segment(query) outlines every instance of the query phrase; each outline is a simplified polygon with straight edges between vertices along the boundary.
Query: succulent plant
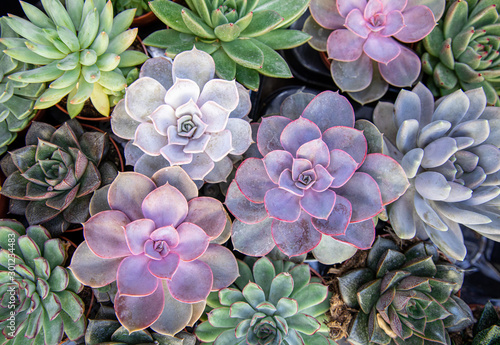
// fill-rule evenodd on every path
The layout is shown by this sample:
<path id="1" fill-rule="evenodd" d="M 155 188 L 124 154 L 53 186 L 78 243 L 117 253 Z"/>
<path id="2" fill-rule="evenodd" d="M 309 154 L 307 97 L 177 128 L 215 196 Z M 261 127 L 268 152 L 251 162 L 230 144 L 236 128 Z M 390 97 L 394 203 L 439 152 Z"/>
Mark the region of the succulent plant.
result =
<path id="1" fill-rule="evenodd" d="M 500 60 L 499 56 L 500 34 L 493 29 L 500 24 L 497 2 L 488 0 L 470 0 L 466 1 L 449 1 L 445 17 L 423 41 L 424 52 L 422 56 L 423 71 L 428 74 L 427 85 L 436 97 L 440 95 L 447 95 L 458 89 L 469 90 L 482 87 L 486 94 L 489 105 L 500 105 L 498 93 L 500 89 L 499 68 Z"/>
<path id="2" fill-rule="evenodd" d="M 91 102 L 102 115 L 109 116 L 110 104 L 109 97 L 120 93 L 127 86 L 126 73 L 129 68 L 142 63 L 147 59 L 146 55 L 138 51 L 126 50 L 136 38 L 137 29 L 127 30 L 133 19 L 135 10 L 127 10 L 114 17 L 111 1 L 99 0 L 66 0 L 66 9 L 59 0 L 43 0 L 42 4 L 47 15 L 33 5 L 25 2 L 20 2 L 29 21 L 11 14 L 5 21 L 22 39 L 3 39 L 2 43 L 9 48 L 4 52 L 15 60 L 42 66 L 31 70 L 18 72 L 8 77 L 13 80 L 26 83 L 34 83 L 51 82 L 35 104 L 35 109 L 41 109 L 53 106 L 68 95 L 67 109 L 72 119 L 81 111 L 86 100 L 90 98 Z"/>
<path id="3" fill-rule="evenodd" d="M 160 334 L 153 331 L 141 330 L 131 333 L 128 332 L 125 327 L 121 326 L 115 315 L 113 307 L 110 307 L 101 305 L 98 311 L 95 319 L 89 319 L 87 328 L 85 334 L 85 345 L 97 345 L 101 344 L 112 345 L 126 344 L 133 345 L 145 344 L 154 345 L 195 345 L 197 339 L 193 334 L 182 331 L 174 336 Z"/>
<path id="4" fill-rule="evenodd" d="M 212 310 L 208 313 L 208 320 L 198 325 L 195 331 L 196 336 L 204 343 L 224 345 L 241 344 L 270 344 L 275 345 L 286 344 L 325 345 L 336 343 L 327 338 L 328 329 L 324 323 L 325 313 L 329 308 L 329 296 L 328 287 L 311 278 L 308 264 L 296 265 L 292 262 L 280 261 L 271 261 L 266 256 L 257 260 L 252 267 L 251 262 L 238 261 L 240 276 L 232 286 L 212 293 L 207 303 Z"/>
<path id="5" fill-rule="evenodd" d="M 395 104 L 380 102 L 375 109 L 373 117 L 375 125 L 383 132 L 387 152 L 402 165 L 411 185 L 403 196 L 390 206 L 389 215 L 392 226 L 399 237 L 405 239 L 412 238 L 416 235 L 422 239 L 430 238 L 446 255 L 458 260 L 463 260 L 466 254 L 466 250 L 460 225 L 462 224 L 493 240 L 500 241 L 500 214 L 499 209 L 500 179 L 500 136 L 500 109 L 496 107 L 486 107 L 487 101 L 483 89 L 475 89 L 465 92 L 459 90 L 435 102 L 430 90 L 419 83 L 412 91 L 402 90 L 396 100 Z"/>
<path id="6" fill-rule="evenodd" d="M 0 44 L 0 74 L 0 155 L 6 152 L 7 146 L 15 140 L 17 133 L 25 128 L 33 118 L 36 113 L 33 108 L 36 99 L 43 91 L 45 87 L 44 83 L 32 84 L 23 83 L 8 79 L 9 75 L 17 72 L 26 70 L 31 67 L 8 56 L 2 51 L 7 48 L 2 43 L 2 39 L 17 38 L 17 34 L 11 30 L 3 18 L 0 18 L 1 35 Z"/>
<path id="7" fill-rule="evenodd" d="M 291 73 L 286 62 L 275 50 L 292 48 L 300 45 L 311 39 L 309 35 L 299 31 L 285 29 L 306 11 L 309 0 L 268 1 L 224 0 L 187 0 L 188 8 L 168 0 L 155 0 L 150 3 L 151 10 L 171 29 L 156 31 L 144 40 L 145 44 L 165 49 L 168 56 L 173 57 L 183 51 L 190 50 L 193 46 L 210 54 L 215 61 L 216 72 L 219 77 L 228 80 L 235 79 L 249 89 L 257 90 L 259 86 L 259 73 L 270 77 L 291 78 Z"/>
<path id="8" fill-rule="evenodd" d="M 370 248 L 375 238 L 373 217 L 383 210 L 383 206 L 396 200 L 408 188 L 408 181 L 401 166 L 393 158 L 377 153 L 368 153 L 366 139 L 362 131 L 354 128 L 354 112 L 346 98 L 330 91 L 325 91 L 311 100 L 312 95 L 303 93 L 295 94 L 286 99 L 281 106 L 281 116 L 264 117 L 257 132 L 257 143 L 260 153 L 264 158 L 248 158 L 239 166 L 234 180 L 228 188 L 225 204 L 237 220 L 233 223 L 232 238 L 234 248 L 248 255 L 257 256 L 265 255 L 276 246 L 287 256 L 296 256 L 312 251 L 318 260 L 325 263 L 336 263 L 344 261 L 356 252 L 356 248 L 365 249 Z"/>
<path id="9" fill-rule="evenodd" d="M 11 199 L 9 209 L 10 213 L 26 216 L 29 225 L 43 224 L 53 235 L 61 233 L 67 229 L 70 223 L 81 223 L 87 220 L 89 216 L 89 203 L 93 192 L 105 182 L 109 183 L 116 175 L 117 171 L 113 163 L 103 159 L 109 142 L 105 133 L 95 132 L 84 132 L 77 120 L 69 120 L 57 129 L 48 124 L 34 121 L 26 135 L 26 146 L 13 151 L 4 157 L 0 163 L 4 173 L 7 177 L 0 192 Z"/>
<path id="10" fill-rule="evenodd" d="M 116 280 L 118 289 L 114 302 L 114 306 L 118 320 L 130 333 L 150 327 L 158 333 L 174 335 L 188 325 L 193 325 L 203 312 L 206 299 L 210 292 L 229 286 L 238 276 L 237 263 L 231 251 L 217 243 L 227 241 L 219 238 L 230 221 L 221 203 L 213 198 L 199 197 L 196 185 L 180 167 L 168 167 L 158 171 L 151 179 L 135 172 L 120 173 L 110 186 L 107 195 L 109 210 L 94 214 L 84 225 L 85 240 L 74 253 L 70 267 L 77 278 L 83 283 L 92 287 L 102 287 Z"/>
<path id="11" fill-rule="evenodd" d="M 471 345 L 495 345 L 500 343 L 500 319 L 499 315 L 490 301 L 484 307 L 483 311 L 478 321 L 474 326 L 474 338 Z"/>
<path id="12" fill-rule="evenodd" d="M 373 0 L 352 1 L 348 0 L 311 0 L 310 7 L 311 15 L 306 22 L 303 30 L 313 36 L 310 43 L 313 48 L 327 52 L 331 63 L 330 69 L 333 80 L 342 91 L 346 91 L 355 100 L 363 104 L 380 99 L 386 93 L 389 84 L 399 87 L 411 86 L 420 74 L 420 58 L 411 50 L 400 43 L 413 43 L 419 41 L 431 32 L 442 15 L 445 7 L 445 0 L 430 1 L 424 0 L 409 1 Z"/>
<path id="13" fill-rule="evenodd" d="M 127 162 L 134 165 L 134 170 L 151 177 L 157 170 L 170 165 L 179 165 L 195 180 L 217 183 L 225 180 L 233 168 L 232 162 L 228 155 L 241 155 L 246 151 L 252 142 L 250 125 L 245 118 L 251 107 L 248 91 L 238 83 L 214 78 L 215 67 L 212 56 L 193 47 L 193 50 L 181 53 L 171 63 L 167 58 L 159 57 L 148 60 L 142 67 L 140 77 L 127 89 L 125 99 L 114 108 L 111 121 L 113 132 L 120 137 L 130 140 L 125 150 L 126 156 L 134 157 Z"/>
<path id="14" fill-rule="evenodd" d="M 354 270 L 338 278 L 340 293 L 348 307 L 360 309 L 353 323 L 347 340 L 354 345 L 381 344 L 392 345 L 415 344 L 435 344 L 452 345 L 448 333 L 462 330 L 473 323 L 473 316 L 468 305 L 455 295 L 463 284 L 463 272 L 453 265 L 441 262 L 435 246 L 421 242 L 411 247 L 403 253 L 392 240 L 379 237 L 368 254 L 366 267 Z"/>
<path id="15" fill-rule="evenodd" d="M 62 266 L 66 260 L 67 252 L 65 246 L 60 239 L 52 239 L 47 230 L 40 226 L 31 226 L 25 229 L 22 224 L 14 220 L 2 219 L 0 223 L 0 260 L 1 294 L 2 306 L 0 316 L 0 343 L 5 344 L 17 344 L 21 343 L 37 345 L 55 345 L 60 342 L 64 334 L 71 340 L 76 340 L 84 334 L 86 322 L 83 302 L 77 294 L 82 290 L 83 286 L 76 280 L 71 271 Z"/>
<path id="16" fill-rule="evenodd" d="M 112 0 L 114 9 L 116 13 L 119 13 L 128 9 L 136 9 L 135 16 L 140 16 L 150 11 L 149 5 L 147 0 Z"/>

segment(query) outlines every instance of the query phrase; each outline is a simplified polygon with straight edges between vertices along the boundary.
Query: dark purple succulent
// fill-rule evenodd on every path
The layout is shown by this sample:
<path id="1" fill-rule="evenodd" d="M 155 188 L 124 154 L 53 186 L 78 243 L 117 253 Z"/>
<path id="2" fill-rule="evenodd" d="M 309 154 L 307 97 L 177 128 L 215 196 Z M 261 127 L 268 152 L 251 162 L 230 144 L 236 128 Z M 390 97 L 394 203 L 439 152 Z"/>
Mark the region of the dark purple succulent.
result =
<path id="1" fill-rule="evenodd" d="M 401 166 L 393 159 L 385 155 L 376 153 L 368 154 L 366 139 L 362 131 L 354 128 L 355 121 L 353 109 L 346 98 L 328 90 L 315 97 L 305 108 L 300 116 L 294 120 L 286 117 L 290 104 L 300 104 L 292 99 L 303 96 L 297 94 L 286 100 L 281 109 L 282 115 L 263 118 L 257 136 L 258 149 L 264 158 L 249 158 L 241 164 L 227 194 L 226 205 L 238 220 L 233 224 L 232 233 L 235 249 L 250 255 L 265 255 L 276 245 L 285 255 L 294 256 L 312 251 L 320 261 L 331 262 L 351 256 L 357 250 L 370 248 L 375 236 L 373 217 L 383 210 L 384 206 L 401 196 L 408 186 L 408 181 Z"/>

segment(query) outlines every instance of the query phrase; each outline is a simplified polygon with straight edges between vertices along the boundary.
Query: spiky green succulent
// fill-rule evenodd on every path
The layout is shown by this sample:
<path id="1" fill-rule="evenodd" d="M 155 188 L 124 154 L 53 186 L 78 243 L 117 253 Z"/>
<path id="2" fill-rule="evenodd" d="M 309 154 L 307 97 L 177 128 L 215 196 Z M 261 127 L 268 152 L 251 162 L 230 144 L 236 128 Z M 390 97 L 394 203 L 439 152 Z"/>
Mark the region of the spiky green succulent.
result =
<path id="1" fill-rule="evenodd" d="M 329 295 L 327 286 L 320 284 L 319 279 L 311 278 L 308 264 L 297 265 L 291 262 L 281 261 L 272 261 L 265 257 L 258 259 L 247 257 L 246 262 L 238 261 L 240 276 L 231 287 L 223 289 L 218 292 L 212 292 L 207 301 L 209 307 L 208 320 L 200 324 L 195 331 L 196 336 L 204 343 L 224 345 L 244 344 L 261 345 L 267 344 L 271 345 L 288 344 L 321 345 L 336 344 L 326 337 L 328 330 L 326 326 L 322 321 L 326 319 L 325 313 L 329 308 Z"/>
<path id="2" fill-rule="evenodd" d="M 128 10 L 120 13 L 113 18 L 112 1 L 95 0 L 66 0 L 66 7 L 58 0 L 41 0 L 46 14 L 31 4 L 20 2 L 29 21 L 13 15 L 5 19 L 10 27 L 23 38 L 1 40 L 9 48 L 4 52 L 11 57 L 20 61 L 42 66 L 32 70 L 11 74 L 10 79 L 27 83 L 51 82 L 35 104 L 35 109 L 41 109 L 53 106 L 68 95 L 67 110 L 72 118 L 81 112 L 85 102 L 89 98 L 97 110 L 104 116 L 109 116 L 110 106 L 117 102 L 115 97 L 122 97 L 126 86 L 128 74 L 133 67 L 145 61 L 148 57 L 140 52 L 126 49 L 135 41 L 137 29 L 128 29 L 134 17 L 135 10 Z"/>
<path id="3" fill-rule="evenodd" d="M 448 2 L 448 7 L 445 16 L 434 29 L 423 41 L 423 45 L 426 51 L 422 56 L 423 71 L 430 76 L 427 83 L 428 87 L 432 89 L 435 96 L 448 94 L 458 89 L 468 90 L 482 87 L 487 95 L 488 105 L 500 105 L 498 93 L 500 92 L 500 61 L 499 50 L 500 46 L 499 11 L 500 2 L 495 0 L 457 0 Z"/>
<path id="4" fill-rule="evenodd" d="M 249 89 L 256 90 L 259 86 L 259 73 L 267 76 L 285 78 L 293 77 L 286 62 L 275 50 L 292 48 L 301 45 L 310 39 L 309 35 L 300 31 L 285 29 L 305 12 L 310 0 L 289 0 L 285 1 L 251 0 L 187 0 L 188 9 L 169 0 L 155 0 L 150 3 L 151 9 L 170 29 L 156 31 L 144 40 L 145 44 L 166 49 L 166 54 L 172 58 L 181 51 L 191 50 L 193 46 L 212 55 L 215 61 L 217 75 L 223 79 L 230 80 L 235 79 Z"/>
<path id="5" fill-rule="evenodd" d="M 16 38 L 17 34 L 8 26 L 3 18 L 0 18 L 1 35 L 0 44 L 0 155 L 7 151 L 7 146 L 15 140 L 18 132 L 25 128 L 36 113 L 33 108 L 36 99 L 43 91 L 45 87 L 43 83 L 29 84 L 8 79 L 8 75 L 18 72 L 28 70 L 31 66 L 25 63 L 16 60 L 8 56 L 3 51 L 7 48 L 2 43 L 3 39 Z"/>
<path id="6" fill-rule="evenodd" d="M 499 315 L 490 301 L 485 306 L 483 311 L 478 321 L 474 327 L 474 337 L 471 345 L 495 345 L 500 344 L 500 319 Z"/>
<path id="7" fill-rule="evenodd" d="M 448 333 L 461 330 L 472 324 L 473 317 L 467 304 L 455 295 L 463 284 L 463 273 L 456 266 L 440 262 L 437 250 L 434 246 L 421 242 L 411 247 L 403 253 L 392 240 L 379 237 L 368 254 L 367 267 L 351 271 L 338 279 L 341 296 L 348 307 L 360 309 L 350 331 L 348 341 L 355 345 L 379 344 L 390 345 L 416 344 L 425 345 L 435 344 L 452 345 Z"/>
<path id="8" fill-rule="evenodd" d="M 84 286 L 75 279 L 71 271 L 63 266 L 67 256 L 66 248 L 60 239 L 52 239 L 47 230 L 40 226 L 32 226 L 25 229 L 22 224 L 14 220 L 2 219 L 0 223 L 0 296 L 1 300 L 0 317 L 0 343 L 6 344 L 56 345 L 60 342 L 64 334 L 71 340 L 76 340 L 84 334 L 86 323 L 84 313 L 84 304 L 77 294 Z"/>
<path id="9" fill-rule="evenodd" d="M 47 124 L 34 121 L 26 135 L 26 146 L 13 151 L 4 157 L 0 163 L 3 171 L 7 178 L 2 186 L 1 193 L 10 199 L 9 211 L 14 214 L 25 215 L 30 225 L 42 224 L 53 234 L 59 234 L 66 230 L 71 223 L 83 223 L 89 218 L 89 203 L 94 191 L 101 186 L 111 182 L 117 174 L 116 166 L 105 158 L 109 146 L 106 134 L 98 132 L 85 132 L 76 120 L 69 120 L 57 129 Z"/>

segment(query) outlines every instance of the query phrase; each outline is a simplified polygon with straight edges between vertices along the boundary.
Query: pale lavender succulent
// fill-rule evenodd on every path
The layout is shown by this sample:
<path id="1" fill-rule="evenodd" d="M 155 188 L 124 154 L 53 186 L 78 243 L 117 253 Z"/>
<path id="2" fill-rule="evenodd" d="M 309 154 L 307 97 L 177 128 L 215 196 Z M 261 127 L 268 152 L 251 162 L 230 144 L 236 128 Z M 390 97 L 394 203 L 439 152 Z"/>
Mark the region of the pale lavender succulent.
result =
<path id="1" fill-rule="evenodd" d="M 303 30 L 313 35 L 312 44 L 316 49 L 326 50 L 331 61 L 331 73 L 334 81 L 341 90 L 349 92 L 351 97 L 362 104 L 379 99 L 386 93 L 389 84 L 400 87 L 411 86 L 416 80 L 420 73 L 421 66 L 419 57 L 411 50 L 400 43 L 413 43 L 422 39 L 431 32 L 444 12 L 445 0 L 428 1 L 424 0 L 311 0 L 310 7 L 312 17 L 308 20 Z M 326 37 L 325 28 L 333 31 Z"/>
<path id="2" fill-rule="evenodd" d="M 380 102 L 374 110 L 374 123 L 384 135 L 385 151 L 402 164 L 411 185 L 403 196 L 389 207 L 389 216 L 392 226 L 399 237 L 409 239 L 416 235 L 423 239 L 429 238 L 448 256 L 458 260 L 463 260 L 467 252 L 460 224 L 464 225 L 493 240 L 500 241 L 500 108 L 487 106 L 487 98 L 482 88 L 466 91 L 458 90 L 435 101 L 431 91 L 420 82 L 412 91 L 402 90 L 394 103 Z"/>
<path id="3" fill-rule="evenodd" d="M 84 225 L 85 240 L 74 253 L 70 268 L 79 281 L 92 287 L 102 287 L 116 280 L 118 289 L 114 304 L 116 314 L 121 324 L 131 332 L 149 327 L 160 333 L 174 335 L 188 325 L 193 325 L 203 312 L 208 294 L 212 291 L 229 286 L 238 276 L 237 262 L 229 250 L 217 243 L 229 220 L 222 204 L 213 198 L 199 197 L 197 187 L 184 171 L 178 167 L 167 167 L 157 172 L 151 179 L 136 172 L 121 172 L 109 188 L 107 196 L 110 209 L 93 215 Z"/>
<path id="4" fill-rule="evenodd" d="M 235 179 L 229 187 L 225 203 L 228 208 L 237 219 L 233 224 L 232 237 L 234 248 L 248 255 L 261 256 L 266 254 L 276 246 L 287 256 L 296 256 L 312 251 L 319 261 L 327 263 L 340 262 L 353 255 L 357 248 L 364 249 L 370 248 L 375 237 L 374 222 L 372 218 L 382 211 L 383 206 L 397 199 L 408 188 L 408 181 L 401 166 L 394 160 L 386 155 L 367 152 L 367 141 L 362 131 L 354 128 L 354 112 L 346 98 L 327 90 L 315 97 L 305 108 L 298 110 L 294 98 L 303 97 L 307 94 L 298 94 L 290 96 L 281 107 L 282 116 L 264 117 L 257 133 L 257 147 L 264 158 L 249 158 L 238 167 Z M 295 121 L 284 116 L 303 113 Z"/>
<path id="5" fill-rule="evenodd" d="M 116 106 L 111 119 L 113 132 L 120 137 L 131 141 L 127 144 L 126 151 L 128 163 L 134 165 L 134 170 L 150 176 L 162 167 L 180 165 L 192 179 L 215 183 L 225 181 L 234 166 L 228 155 L 242 155 L 251 144 L 251 128 L 246 118 L 251 106 L 248 90 L 236 82 L 219 79 L 214 79 L 215 71 L 214 61 L 208 53 L 194 49 L 177 55 L 173 62 L 163 57 L 154 58 L 147 61 L 141 69 L 140 78 L 128 87 L 124 100 Z"/>

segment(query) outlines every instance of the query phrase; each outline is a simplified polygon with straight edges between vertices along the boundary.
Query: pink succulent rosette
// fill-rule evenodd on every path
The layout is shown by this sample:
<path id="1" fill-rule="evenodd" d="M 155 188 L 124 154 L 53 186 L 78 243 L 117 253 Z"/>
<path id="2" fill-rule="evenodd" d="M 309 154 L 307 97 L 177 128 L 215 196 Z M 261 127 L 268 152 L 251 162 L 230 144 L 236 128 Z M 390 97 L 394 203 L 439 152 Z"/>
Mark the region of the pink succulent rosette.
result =
<path id="1" fill-rule="evenodd" d="M 318 260 L 325 263 L 341 262 L 354 254 L 357 249 L 370 249 L 375 237 L 375 227 L 372 218 L 383 210 L 384 205 L 392 202 L 404 193 L 409 184 L 403 169 L 396 161 L 386 155 L 367 152 L 367 141 L 362 131 L 354 128 L 355 121 L 353 109 L 346 98 L 328 90 L 315 97 L 305 108 L 300 116 L 294 120 L 284 116 L 264 117 L 257 133 L 258 149 L 264 158 L 249 158 L 240 165 L 227 193 L 226 206 L 236 218 L 232 228 L 232 239 L 235 249 L 249 255 L 264 256 L 276 246 L 287 256 L 296 256 L 312 251 Z M 281 108 L 282 116 L 289 110 L 296 113 L 301 101 L 294 102 L 294 97 L 304 97 L 305 94 L 297 94 L 287 98 Z"/>
<path id="2" fill-rule="evenodd" d="M 341 90 L 348 91 L 351 97 L 362 104 L 379 99 L 387 92 L 388 84 L 400 87 L 411 86 L 420 74 L 421 65 L 419 57 L 411 50 L 400 43 L 413 43 L 421 40 L 430 33 L 444 12 L 445 0 L 367 0 L 311 0 L 310 11 L 315 23 L 309 21 L 303 30 L 316 36 L 316 45 L 322 47 L 321 40 L 326 40 L 326 50 L 331 61 L 331 73 L 334 81 Z M 318 33 L 324 28 L 333 30 L 326 39 L 325 32 Z"/>
<path id="3" fill-rule="evenodd" d="M 242 155 L 252 143 L 251 130 L 247 116 L 251 107 L 249 91 L 234 81 L 215 79 L 215 64 L 212 57 L 207 53 L 194 49 L 178 54 L 172 63 L 169 59 L 162 57 L 150 59 L 142 66 L 140 77 L 128 87 L 124 99 L 117 104 L 111 116 L 112 131 L 119 137 L 130 140 L 125 149 L 127 164 L 134 165 L 134 170 L 150 176 L 163 167 L 177 165 L 182 167 L 192 179 L 216 183 L 225 181 L 233 168 L 232 162 L 228 155 Z"/>
<path id="4" fill-rule="evenodd" d="M 74 253 L 70 267 L 76 278 L 84 284 L 93 287 L 102 287 L 116 280 L 118 292 L 114 301 L 115 311 L 119 321 L 131 332 L 149 327 L 160 333 L 173 335 L 188 325 L 192 325 L 200 316 L 204 309 L 209 292 L 229 286 L 238 276 L 237 263 L 232 253 L 226 248 L 216 243 L 229 221 L 223 206 L 217 199 L 197 196 L 197 187 L 180 167 L 168 167 L 157 172 L 151 179 L 135 172 L 120 173 L 108 190 L 109 210 L 100 212 L 92 216 L 84 225 L 85 240 Z"/>

